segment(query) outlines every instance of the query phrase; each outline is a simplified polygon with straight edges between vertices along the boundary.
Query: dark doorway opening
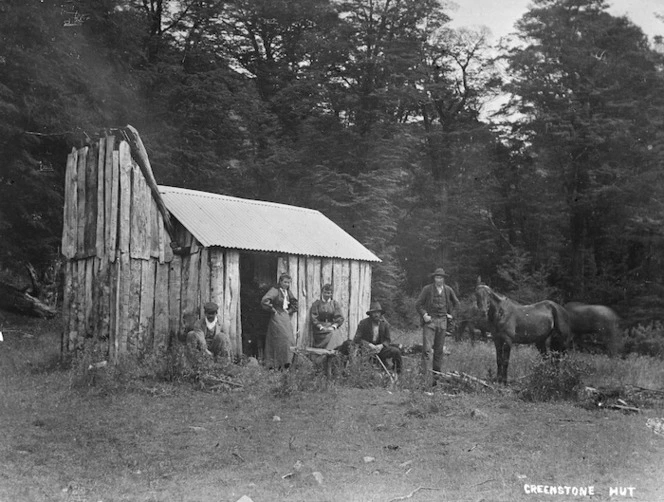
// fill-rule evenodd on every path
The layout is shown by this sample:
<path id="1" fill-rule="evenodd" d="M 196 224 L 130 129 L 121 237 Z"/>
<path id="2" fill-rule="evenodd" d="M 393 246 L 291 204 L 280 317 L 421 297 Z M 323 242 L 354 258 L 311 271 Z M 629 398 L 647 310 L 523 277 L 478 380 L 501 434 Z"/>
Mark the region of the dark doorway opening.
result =
<path id="1" fill-rule="evenodd" d="M 240 299 L 242 334 L 242 348 L 244 356 L 253 357 L 262 360 L 269 317 L 269 313 L 262 309 L 260 303 L 263 296 L 276 282 L 277 264 L 278 256 L 273 254 L 253 252 L 240 252 Z"/>

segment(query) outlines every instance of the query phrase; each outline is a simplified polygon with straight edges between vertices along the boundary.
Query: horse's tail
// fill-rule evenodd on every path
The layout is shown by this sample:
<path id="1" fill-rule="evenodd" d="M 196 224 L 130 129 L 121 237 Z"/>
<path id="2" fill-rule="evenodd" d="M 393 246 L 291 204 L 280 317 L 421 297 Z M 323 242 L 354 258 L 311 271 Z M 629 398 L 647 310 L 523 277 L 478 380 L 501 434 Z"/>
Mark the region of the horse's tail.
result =
<path id="1" fill-rule="evenodd" d="M 554 324 L 554 329 L 557 333 L 558 337 L 552 337 L 552 349 L 555 350 L 564 351 L 571 348 L 573 335 L 571 331 L 569 313 L 562 306 L 552 301 L 548 302 L 552 313 Z"/>

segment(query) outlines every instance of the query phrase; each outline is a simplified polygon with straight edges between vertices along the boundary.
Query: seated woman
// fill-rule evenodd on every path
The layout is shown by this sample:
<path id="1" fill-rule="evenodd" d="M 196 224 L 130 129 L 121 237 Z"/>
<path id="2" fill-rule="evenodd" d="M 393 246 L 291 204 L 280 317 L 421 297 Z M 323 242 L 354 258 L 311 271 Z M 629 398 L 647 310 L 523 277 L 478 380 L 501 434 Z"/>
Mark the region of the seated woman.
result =
<path id="1" fill-rule="evenodd" d="M 343 324 L 344 319 L 338 302 L 332 299 L 333 289 L 331 284 L 326 284 L 322 287 L 321 294 L 322 298 L 314 302 L 311 308 L 310 316 L 312 324 L 313 341 L 312 346 L 315 348 L 329 348 L 328 345 L 332 338 L 333 332 Z"/>

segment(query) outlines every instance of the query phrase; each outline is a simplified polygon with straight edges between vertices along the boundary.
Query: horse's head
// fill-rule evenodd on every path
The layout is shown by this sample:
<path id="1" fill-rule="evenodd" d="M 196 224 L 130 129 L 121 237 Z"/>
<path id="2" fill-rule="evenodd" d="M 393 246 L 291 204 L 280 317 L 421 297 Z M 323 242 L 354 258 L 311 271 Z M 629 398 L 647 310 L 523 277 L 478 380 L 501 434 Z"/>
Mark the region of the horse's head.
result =
<path id="1" fill-rule="evenodd" d="M 502 313 L 501 302 L 506 299 L 506 298 L 496 293 L 488 286 L 484 284 L 478 284 L 475 291 L 477 307 L 488 320 L 493 321 Z"/>
<path id="2" fill-rule="evenodd" d="M 485 316 L 488 314 L 490 303 L 489 299 L 491 294 L 489 294 L 490 288 L 483 284 L 478 284 L 475 290 L 475 295 L 477 307 Z"/>

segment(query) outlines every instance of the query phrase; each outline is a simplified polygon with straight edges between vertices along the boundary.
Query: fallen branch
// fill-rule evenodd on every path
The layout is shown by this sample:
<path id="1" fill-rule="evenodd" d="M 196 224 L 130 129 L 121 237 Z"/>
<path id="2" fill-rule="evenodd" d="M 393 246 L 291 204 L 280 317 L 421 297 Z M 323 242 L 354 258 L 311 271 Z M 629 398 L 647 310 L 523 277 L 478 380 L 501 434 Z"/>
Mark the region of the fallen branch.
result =
<path id="1" fill-rule="evenodd" d="M 424 487 L 420 486 L 407 495 L 390 499 L 386 502 L 393 502 L 401 500 L 405 500 L 413 497 L 418 491 L 423 490 L 440 490 L 436 488 L 432 488 Z"/>
<path id="2" fill-rule="evenodd" d="M 58 313 L 55 307 L 45 304 L 41 300 L 14 286 L 0 281 L 0 308 L 16 312 L 21 314 L 45 318 L 52 318 Z"/>
<path id="3" fill-rule="evenodd" d="M 641 410 L 640 409 L 635 407 L 627 406 L 616 404 L 609 404 L 611 405 L 606 405 L 606 408 L 616 409 L 626 411 L 636 412 L 640 412 Z"/>
<path id="4" fill-rule="evenodd" d="M 448 372 L 439 372 L 434 370 L 430 370 L 435 374 L 439 375 L 445 378 L 456 380 L 468 381 L 479 384 L 485 387 L 490 389 L 495 390 L 495 387 L 480 379 L 472 376 L 465 373 L 461 373 L 456 371 Z"/>

